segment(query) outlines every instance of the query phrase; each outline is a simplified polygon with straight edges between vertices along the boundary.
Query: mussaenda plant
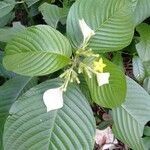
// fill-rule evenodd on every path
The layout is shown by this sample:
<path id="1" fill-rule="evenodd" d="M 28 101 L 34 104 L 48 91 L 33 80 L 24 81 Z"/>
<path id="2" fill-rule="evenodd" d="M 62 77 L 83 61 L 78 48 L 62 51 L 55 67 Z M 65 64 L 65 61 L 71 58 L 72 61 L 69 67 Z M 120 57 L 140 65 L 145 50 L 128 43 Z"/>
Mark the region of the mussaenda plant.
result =
<path id="1" fill-rule="evenodd" d="M 0 2 L 3 6 L 0 5 L 0 12 L 4 6 L 8 8 L 2 14 L 0 13 L 0 19 L 9 13 L 13 13 L 15 5 L 23 5 L 27 13 L 30 24 L 34 23 L 30 7 L 37 7 L 43 16 L 43 18 L 47 24 L 34 25 L 27 27 L 17 23 L 9 30 L 12 34 L 2 41 L 6 44 L 4 54 L 2 51 L 2 61 L 3 65 L 8 71 L 5 70 L 5 74 L 12 76 L 12 71 L 15 76 L 0 87 L 0 142 L 0 149 L 5 150 L 93 150 L 95 143 L 95 133 L 99 125 L 91 108 L 95 104 L 102 109 L 107 111 L 112 117 L 114 123 L 106 125 L 111 127 L 114 135 L 118 139 L 129 147 L 135 150 L 148 150 L 150 147 L 150 129 L 149 125 L 150 117 L 149 113 L 150 109 L 150 98 L 148 85 L 150 76 L 149 66 L 150 58 L 149 48 L 150 38 L 150 27 L 146 24 L 140 24 L 145 19 L 150 16 L 150 5 L 148 0 L 78 0 L 74 1 L 64 0 L 61 8 L 56 5 L 49 4 L 53 1 L 42 2 L 44 1 L 30 2 L 31 1 L 10 2 L 6 0 L 5 2 Z M 129 54 L 133 56 L 133 72 L 135 81 L 125 74 L 121 53 L 127 53 L 134 49 L 134 52 Z M 66 27 L 66 33 L 64 34 L 57 30 L 59 22 Z M 1 40 L 1 34 L 7 31 L 0 29 L 0 42 Z M 46 78 L 45 82 L 39 79 Z M 143 86 L 142 88 L 139 83 Z"/>

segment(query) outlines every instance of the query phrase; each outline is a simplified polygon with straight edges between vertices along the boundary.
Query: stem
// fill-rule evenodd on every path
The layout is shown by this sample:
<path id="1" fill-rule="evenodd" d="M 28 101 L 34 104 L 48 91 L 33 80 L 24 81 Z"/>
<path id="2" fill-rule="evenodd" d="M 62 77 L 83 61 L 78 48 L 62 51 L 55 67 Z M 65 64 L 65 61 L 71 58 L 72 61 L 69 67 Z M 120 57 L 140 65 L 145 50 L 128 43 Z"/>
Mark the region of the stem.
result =
<path id="1" fill-rule="evenodd" d="M 75 70 L 74 69 L 76 66 L 77 68 L 78 60 L 78 56 L 76 55 L 73 59 L 72 64 L 73 65 L 62 74 L 61 73 L 60 78 L 64 78 L 64 83 L 61 87 L 64 92 L 66 91 L 68 86 L 69 82 L 73 82 L 76 81 L 79 85 L 80 82 L 78 78 L 78 76 Z"/>

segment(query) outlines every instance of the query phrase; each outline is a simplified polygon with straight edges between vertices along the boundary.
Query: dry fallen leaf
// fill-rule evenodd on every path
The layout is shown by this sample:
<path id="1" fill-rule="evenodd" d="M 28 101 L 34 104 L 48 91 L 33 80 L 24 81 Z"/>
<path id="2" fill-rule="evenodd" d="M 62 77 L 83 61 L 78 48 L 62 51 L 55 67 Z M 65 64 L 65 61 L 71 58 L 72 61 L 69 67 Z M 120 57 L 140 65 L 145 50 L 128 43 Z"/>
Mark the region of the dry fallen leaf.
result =
<path id="1" fill-rule="evenodd" d="M 98 144 L 101 149 L 102 150 L 110 149 L 114 149 L 116 143 L 117 145 L 118 142 L 116 138 L 115 140 L 115 138 L 110 127 L 105 128 L 107 129 L 102 130 L 96 129 L 96 133 L 95 140 L 96 144 Z"/>

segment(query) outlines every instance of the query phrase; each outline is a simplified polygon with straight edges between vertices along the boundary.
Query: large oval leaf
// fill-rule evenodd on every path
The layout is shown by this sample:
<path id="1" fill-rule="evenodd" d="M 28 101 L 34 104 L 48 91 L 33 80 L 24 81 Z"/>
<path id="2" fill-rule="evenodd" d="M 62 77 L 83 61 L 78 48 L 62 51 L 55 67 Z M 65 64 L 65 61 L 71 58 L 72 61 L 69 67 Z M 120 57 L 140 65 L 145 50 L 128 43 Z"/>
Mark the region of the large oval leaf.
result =
<path id="1" fill-rule="evenodd" d="M 6 119 L 9 114 L 9 110 L 12 104 L 16 101 L 19 96 L 30 88 L 34 86 L 35 84 L 36 86 L 36 79 L 31 78 L 27 77 L 18 76 L 11 79 L 4 84 L 5 85 L 0 86 L 0 134 L 1 132 L 0 137 L 0 143 L 1 143 L 2 139 L 3 127 Z M 2 145 L 0 144 L 0 150 L 2 150 Z"/>
<path id="2" fill-rule="evenodd" d="M 114 123 L 113 130 L 118 139 L 119 139 L 124 143 L 125 143 L 131 148 L 137 150 L 149 150 L 144 146 L 142 138 L 143 134 L 144 126 L 149 120 L 150 122 L 150 95 L 139 85 L 136 82 L 129 78 L 127 78 L 127 94 L 125 103 L 124 103 L 119 107 L 115 109 L 113 109 L 113 117 Z"/>
<path id="3" fill-rule="evenodd" d="M 132 15 L 132 10 L 131 3 L 130 3 L 126 0 L 77 0 L 73 5 L 70 10 L 67 20 L 67 32 L 68 36 L 71 40 L 73 46 L 75 47 L 79 47 L 82 45 L 83 41 L 83 37 L 79 23 L 83 19 L 89 28 L 90 28 L 95 32 L 95 36 L 94 34 L 89 41 L 89 47 L 95 50 L 103 52 L 118 50 L 119 50 L 128 45 L 131 41 L 134 32 L 133 27 L 134 25 Z"/>
<path id="4" fill-rule="evenodd" d="M 72 84 L 64 94 L 64 106 L 60 109 L 48 112 L 46 111 L 46 107 L 43 102 L 42 98 L 44 92 L 50 88 L 54 88 L 59 87 L 62 83 L 57 80 L 50 80 L 52 81 L 47 81 L 37 86 L 30 90 L 19 99 L 12 107 L 10 111 L 10 115 L 7 120 L 5 125 L 4 138 L 4 149 L 7 150 L 15 150 L 26 150 L 28 149 L 33 150 L 37 149 L 42 150 L 69 150 L 67 149 L 74 150 L 89 150 L 93 149 L 94 144 L 95 124 L 93 114 L 89 105 L 86 99 L 81 92 L 76 86 L 73 85 Z"/>
<path id="5" fill-rule="evenodd" d="M 104 68 L 104 72 L 108 72 L 110 73 L 109 84 L 101 85 L 103 86 L 98 86 L 97 80 L 94 74 L 93 74 L 92 78 L 89 78 L 86 74 L 85 76 L 88 86 L 90 90 L 91 96 L 93 101 L 101 106 L 109 108 L 112 108 L 120 105 L 124 102 L 126 93 L 126 83 L 125 76 L 121 69 L 106 59 L 102 58 L 104 59 L 104 64 L 108 65 Z M 93 62 L 90 60 L 88 61 L 88 65 L 90 64 L 89 62 Z M 91 64 L 92 67 L 92 63 Z"/>
<path id="6" fill-rule="evenodd" d="M 5 52 L 5 56 L 3 60 L 3 63 L 6 68 L 7 69 L 15 72 L 21 74 L 31 76 L 36 76 L 45 75 L 56 71 L 68 64 L 70 60 L 71 51 L 71 47 L 67 39 L 60 33 L 51 27 L 46 25 L 38 25 L 36 26 L 30 27 L 20 34 L 19 34 L 11 41 L 10 41 L 6 47 Z"/>

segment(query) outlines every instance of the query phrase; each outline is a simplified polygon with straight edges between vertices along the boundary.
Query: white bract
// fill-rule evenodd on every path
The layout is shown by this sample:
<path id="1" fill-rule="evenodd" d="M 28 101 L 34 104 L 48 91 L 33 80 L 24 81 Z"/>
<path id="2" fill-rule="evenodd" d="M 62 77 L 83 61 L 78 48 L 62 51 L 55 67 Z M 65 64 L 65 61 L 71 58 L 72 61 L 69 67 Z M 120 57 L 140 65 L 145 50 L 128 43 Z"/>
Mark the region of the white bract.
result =
<path id="1" fill-rule="evenodd" d="M 63 107 L 63 92 L 61 88 L 60 87 L 58 88 L 50 89 L 46 91 L 45 92 L 43 95 L 43 99 L 45 106 L 46 104 L 47 112 L 52 110 L 59 109 Z"/>
<path id="2" fill-rule="evenodd" d="M 110 73 L 106 72 L 107 73 L 98 73 L 96 74 L 97 78 L 98 85 L 101 86 L 107 84 L 109 84 Z"/>
<path id="3" fill-rule="evenodd" d="M 83 44 L 86 44 L 90 38 L 91 36 L 95 35 L 94 29 L 93 31 L 89 26 L 88 26 L 84 20 L 85 19 L 81 19 L 80 21 L 79 19 L 79 25 L 81 29 L 84 39 Z"/>

